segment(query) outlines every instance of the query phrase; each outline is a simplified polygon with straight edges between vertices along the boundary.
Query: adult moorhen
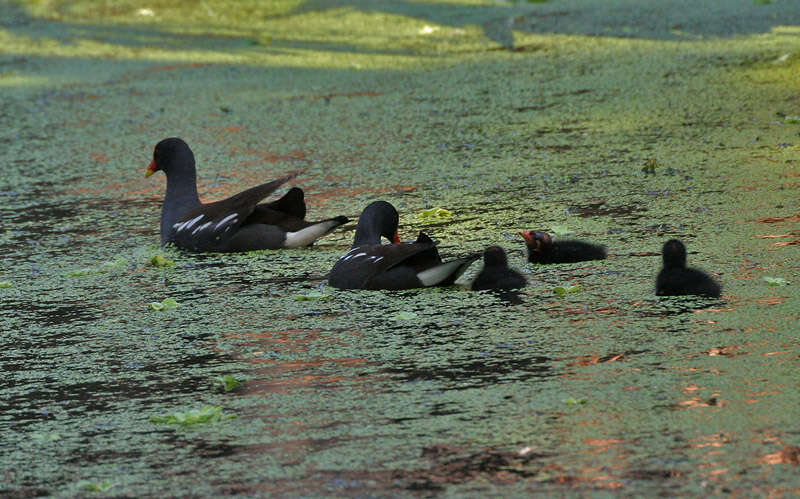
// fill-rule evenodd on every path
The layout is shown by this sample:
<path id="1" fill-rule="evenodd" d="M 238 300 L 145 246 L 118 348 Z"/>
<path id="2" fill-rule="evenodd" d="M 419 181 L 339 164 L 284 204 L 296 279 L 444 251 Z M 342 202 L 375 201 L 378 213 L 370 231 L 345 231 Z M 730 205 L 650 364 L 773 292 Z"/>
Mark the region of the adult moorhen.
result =
<path id="1" fill-rule="evenodd" d="M 399 218 L 397 211 L 390 203 L 383 201 L 376 201 L 367 206 L 360 215 L 352 248 L 336 262 L 329 275 L 329 284 L 334 287 L 344 289 L 372 289 L 397 290 L 424 287 L 451 285 L 480 254 L 475 254 L 459 259 L 443 263 L 434 242 L 425 234 L 420 232 L 416 241 L 411 243 L 401 243 L 397 233 Z M 381 245 L 381 237 L 389 239 L 393 244 Z"/>
<path id="2" fill-rule="evenodd" d="M 687 268 L 686 263 L 687 257 L 686 248 L 680 240 L 672 239 L 664 243 L 662 250 L 663 256 L 663 266 L 656 279 L 656 295 L 661 296 L 692 295 L 705 295 L 713 297 L 719 297 L 721 293 L 721 286 L 711 277 L 701 270 L 694 268 Z"/>
<path id="3" fill-rule="evenodd" d="M 547 233 L 539 231 L 523 231 L 519 232 L 525 240 L 528 251 L 528 261 L 532 263 L 548 264 L 557 263 L 571 263 L 590 260 L 606 259 L 606 250 L 605 246 L 575 240 L 553 241 Z"/>
<path id="4" fill-rule="evenodd" d="M 302 189 L 292 188 L 281 199 L 268 203 L 258 203 L 297 174 L 292 174 L 249 189 L 223 200 L 210 203 L 201 203 L 197 194 L 195 161 L 193 153 L 187 144 L 180 138 L 168 138 L 159 142 L 154 149 L 153 159 L 145 173 L 148 177 L 160 169 L 167 175 L 167 186 L 161 216 L 161 244 L 173 243 L 177 246 L 193 252 L 239 252 L 266 249 L 295 248 L 311 245 L 316 239 L 348 221 L 346 217 L 341 216 L 316 222 L 305 221 L 306 208 Z"/>

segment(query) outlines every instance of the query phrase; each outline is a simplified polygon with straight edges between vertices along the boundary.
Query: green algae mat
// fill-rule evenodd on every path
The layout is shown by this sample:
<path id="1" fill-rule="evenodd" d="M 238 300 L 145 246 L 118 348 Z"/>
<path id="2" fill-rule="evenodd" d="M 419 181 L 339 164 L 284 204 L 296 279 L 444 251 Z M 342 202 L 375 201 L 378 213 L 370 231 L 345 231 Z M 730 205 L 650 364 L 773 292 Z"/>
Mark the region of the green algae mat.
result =
<path id="1" fill-rule="evenodd" d="M 0 3 L 0 371 L 0 496 L 469 496 L 583 495 L 780 496 L 800 493 L 800 272 L 800 15 L 794 0 L 455 1 L 284 0 L 111 2 L 34 0 Z M 468 291 L 478 263 L 452 288 L 389 292 L 336 290 L 325 285 L 325 276 L 353 239 L 352 222 L 307 249 L 231 255 L 195 255 L 157 246 L 164 175 L 143 178 L 156 141 L 180 135 L 196 152 L 201 198 L 212 201 L 296 170 L 303 173 L 292 183 L 305 189 L 310 217 L 357 216 L 370 201 L 384 199 L 398 207 L 404 241 L 424 230 L 439 242 L 445 260 L 500 244 L 531 283 L 515 297 Z M 653 288 L 663 242 L 674 237 L 687 243 L 690 264 L 711 272 L 724 286 L 722 298 L 656 298 Z M 608 245 L 605 261 L 543 266 L 527 264 L 520 230 L 542 230 Z"/>

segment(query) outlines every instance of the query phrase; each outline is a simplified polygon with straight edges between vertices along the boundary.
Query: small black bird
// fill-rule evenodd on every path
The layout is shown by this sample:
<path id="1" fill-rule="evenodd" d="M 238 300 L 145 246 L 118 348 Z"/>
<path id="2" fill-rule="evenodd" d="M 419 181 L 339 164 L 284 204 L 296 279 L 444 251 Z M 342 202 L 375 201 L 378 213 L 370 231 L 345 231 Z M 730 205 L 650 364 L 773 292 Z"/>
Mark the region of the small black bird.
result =
<path id="1" fill-rule="evenodd" d="M 499 289 L 503 290 L 524 288 L 527 283 L 525 277 L 515 270 L 508 267 L 507 258 L 506 254 L 503 249 L 497 246 L 493 246 L 485 249 L 483 256 L 484 260 L 484 266 L 472 284 L 472 290 L 486 290 Z"/>
<path id="2" fill-rule="evenodd" d="M 701 270 L 693 268 L 687 268 L 686 264 L 687 256 L 686 249 L 683 243 L 676 239 L 672 239 L 663 244 L 663 266 L 657 277 L 656 284 L 656 295 L 661 296 L 692 295 L 705 295 L 713 297 L 719 297 L 721 293 L 721 286 L 712 278 Z"/>
<path id="3" fill-rule="evenodd" d="M 547 233 L 539 231 L 523 231 L 519 232 L 525 240 L 528 251 L 528 261 L 532 263 L 548 264 L 555 263 L 571 263 L 583 261 L 605 259 L 607 255 L 605 246 L 597 245 L 577 240 L 553 241 Z"/>

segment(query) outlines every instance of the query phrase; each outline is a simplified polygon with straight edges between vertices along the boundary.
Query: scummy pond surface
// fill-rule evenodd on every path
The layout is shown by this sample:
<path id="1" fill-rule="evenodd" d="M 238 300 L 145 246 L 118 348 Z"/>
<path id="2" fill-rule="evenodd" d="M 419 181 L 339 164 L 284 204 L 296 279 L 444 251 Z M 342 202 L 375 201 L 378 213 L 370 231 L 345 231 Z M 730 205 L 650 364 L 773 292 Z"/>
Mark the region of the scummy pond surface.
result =
<path id="1" fill-rule="evenodd" d="M 49 17 L 34 8 L 4 6 L 0 59 L 2 171 L 0 179 L 0 366 L 6 382 L 0 387 L 1 495 L 345 496 L 581 494 L 606 491 L 634 495 L 782 494 L 799 491 L 800 393 L 798 382 L 798 106 L 796 84 L 800 70 L 796 27 L 768 24 L 780 7 L 743 2 L 753 25 L 702 34 L 637 22 L 663 16 L 663 3 L 637 2 L 633 20 L 620 19 L 628 3 L 591 15 L 592 3 L 511 5 L 490 2 L 398 3 L 391 13 L 369 4 L 304 3 L 256 23 L 271 39 L 233 14 L 216 25 L 196 11 L 184 25 L 165 15 L 74 11 L 55 1 Z M 515 297 L 471 292 L 465 286 L 481 265 L 475 265 L 454 287 L 397 292 L 339 291 L 326 286 L 324 277 L 353 239 L 353 223 L 304 250 L 194 255 L 158 246 L 158 217 L 165 178 L 143 176 L 156 141 L 171 134 L 185 138 L 197 155 L 201 198 L 213 200 L 291 171 L 305 170 L 294 184 L 306 189 L 310 218 L 357 215 L 370 200 L 385 199 L 399 208 L 403 240 L 423 229 L 439 241 L 445 259 L 500 244 L 531 283 Z M 721 299 L 654 297 L 661 243 L 675 236 L 688 244 L 690 264 L 709 270 L 725 287 Z M 520 229 L 540 229 L 604 243 L 611 256 L 605 261 L 543 266 L 526 263 Z M 209 406 L 222 409 L 221 421 L 182 426 L 150 420 Z M 227 393 L 212 381 L 227 374 L 247 381 Z M 445 221 L 420 218 L 416 214 L 437 206 L 453 212 Z M 157 312 L 148 304 L 171 298 L 179 305 Z M 553 289 L 575 285 L 580 291 L 559 297 Z M 174 263 L 160 268 L 149 263 L 158 254 Z M 556 19 L 549 34 L 542 19 Z"/>

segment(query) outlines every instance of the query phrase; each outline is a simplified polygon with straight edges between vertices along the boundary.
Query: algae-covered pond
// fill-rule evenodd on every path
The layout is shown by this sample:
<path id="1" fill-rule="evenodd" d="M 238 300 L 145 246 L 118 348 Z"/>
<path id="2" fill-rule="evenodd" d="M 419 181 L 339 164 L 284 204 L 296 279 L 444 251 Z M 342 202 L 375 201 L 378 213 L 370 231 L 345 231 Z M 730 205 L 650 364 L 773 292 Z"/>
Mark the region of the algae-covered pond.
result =
<path id="1" fill-rule="evenodd" d="M 615 493 L 629 495 L 785 495 L 800 493 L 800 314 L 800 201 L 800 16 L 793 1 L 607 1 L 542 2 L 462 1 L 101 2 L 0 2 L 0 370 L 0 496 L 463 496 Z M 399 209 L 403 240 L 428 231 L 446 259 L 500 244 L 531 283 L 515 299 L 467 290 L 478 263 L 454 287 L 400 292 L 341 291 L 325 286 L 325 275 L 353 241 L 354 223 L 325 237 L 311 249 L 197 256 L 158 246 L 158 223 L 165 176 L 143 177 L 155 143 L 166 136 L 182 136 L 196 153 L 201 198 L 215 200 L 292 171 L 304 171 L 293 183 L 306 191 L 310 218 L 356 217 L 368 202 L 384 198 Z M 690 263 L 711 272 L 724 286 L 722 298 L 656 298 L 653 288 L 662 242 L 678 237 L 688 245 Z M 603 261 L 544 266 L 527 263 L 519 230 L 550 230 L 608 245 L 610 257 Z M 440 206 L 453 214 L 444 222 L 417 217 L 417 213 Z M 558 297 L 554 288 L 574 285 L 581 291 Z"/>

